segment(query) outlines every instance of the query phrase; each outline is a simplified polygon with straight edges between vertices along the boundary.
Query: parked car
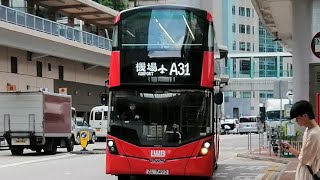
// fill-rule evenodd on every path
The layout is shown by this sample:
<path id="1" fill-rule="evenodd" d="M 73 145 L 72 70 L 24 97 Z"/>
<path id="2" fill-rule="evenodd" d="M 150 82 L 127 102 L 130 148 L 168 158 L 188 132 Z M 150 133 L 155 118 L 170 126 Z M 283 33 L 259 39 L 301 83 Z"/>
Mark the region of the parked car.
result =
<path id="1" fill-rule="evenodd" d="M 76 117 L 76 133 L 77 131 L 76 139 L 76 143 L 79 144 L 80 144 L 80 132 L 83 131 L 89 131 L 89 143 L 95 143 L 97 136 L 96 138 L 96 133 L 94 128 L 92 128 L 86 121 L 85 122 L 83 117 Z"/>
<path id="2" fill-rule="evenodd" d="M 239 132 L 239 120 L 235 118 L 233 119 L 227 119 L 221 120 L 221 133 L 224 134 L 238 134 Z"/>

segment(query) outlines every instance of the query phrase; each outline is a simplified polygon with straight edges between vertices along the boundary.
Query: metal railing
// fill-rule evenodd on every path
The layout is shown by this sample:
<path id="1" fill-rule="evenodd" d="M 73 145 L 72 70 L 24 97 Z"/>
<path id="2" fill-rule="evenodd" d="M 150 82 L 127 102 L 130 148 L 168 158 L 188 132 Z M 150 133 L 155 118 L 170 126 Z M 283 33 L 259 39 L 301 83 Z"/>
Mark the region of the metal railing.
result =
<path id="1" fill-rule="evenodd" d="M 4 21 L 10 23 L 30 29 L 38 31 L 67 39 L 81 43 L 107 50 L 111 50 L 111 40 L 107 38 L 103 37 L 90 33 L 78 30 L 74 28 L 46 19 L 39 17 L 20 11 L 1 5 L 0 6 L 0 21 Z"/>
<path id="2" fill-rule="evenodd" d="M 271 78 L 276 77 L 278 76 L 277 73 L 278 73 L 277 70 L 257 70 L 253 71 L 247 70 L 249 71 L 245 71 L 241 70 L 243 71 L 233 71 L 231 79 L 232 78 L 266 78 L 270 77 Z M 292 71 L 290 70 L 281 70 L 279 71 L 279 77 L 292 77 Z M 228 69 L 225 71 L 229 73 Z"/>

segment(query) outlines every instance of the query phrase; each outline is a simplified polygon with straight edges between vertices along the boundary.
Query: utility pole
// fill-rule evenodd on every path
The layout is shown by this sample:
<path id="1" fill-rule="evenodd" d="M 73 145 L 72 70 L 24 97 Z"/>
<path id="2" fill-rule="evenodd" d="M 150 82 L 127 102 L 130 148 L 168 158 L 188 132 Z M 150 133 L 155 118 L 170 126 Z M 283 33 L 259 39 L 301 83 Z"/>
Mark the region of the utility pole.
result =
<path id="1" fill-rule="evenodd" d="M 280 149 L 282 142 L 282 119 L 283 121 L 282 116 L 283 116 L 282 113 L 283 115 L 282 110 L 282 101 L 281 86 L 281 80 L 279 80 L 279 89 L 280 105 L 280 122 L 279 137 L 280 135 L 279 140 L 279 150 L 280 154 L 279 157 L 281 157 L 282 151 L 281 147 Z"/>

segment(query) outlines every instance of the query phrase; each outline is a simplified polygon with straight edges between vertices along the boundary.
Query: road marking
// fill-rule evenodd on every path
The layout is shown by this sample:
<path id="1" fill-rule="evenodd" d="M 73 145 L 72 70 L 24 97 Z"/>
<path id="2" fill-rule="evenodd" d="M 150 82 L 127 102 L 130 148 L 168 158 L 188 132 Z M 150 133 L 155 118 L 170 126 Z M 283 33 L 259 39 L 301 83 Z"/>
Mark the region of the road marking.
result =
<path id="1" fill-rule="evenodd" d="M 296 170 L 291 170 L 289 171 L 283 171 L 286 173 L 296 173 Z"/>
<path id="2" fill-rule="evenodd" d="M 228 175 L 227 177 L 228 173 L 214 173 L 213 179 L 214 178 L 218 177 L 216 178 L 220 177 L 218 178 L 224 178 L 228 177 Z"/>
<path id="3" fill-rule="evenodd" d="M 0 169 L 5 168 L 17 166 L 28 164 L 34 163 L 47 161 L 59 159 L 71 157 L 76 155 L 74 154 L 66 154 L 68 155 L 54 156 L 56 157 L 43 158 L 34 160 L 26 161 L 15 163 L 3 165 L 0 165 Z"/>
<path id="4" fill-rule="evenodd" d="M 233 178 L 233 180 L 261 180 L 264 174 L 260 173 L 240 173 L 240 175 Z"/>
<path id="5" fill-rule="evenodd" d="M 244 169 L 252 171 L 258 170 L 262 170 L 268 167 L 269 166 L 260 165 L 262 166 L 226 166 L 225 169 L 227 171 L 233 171 L 237 169 Z"/>

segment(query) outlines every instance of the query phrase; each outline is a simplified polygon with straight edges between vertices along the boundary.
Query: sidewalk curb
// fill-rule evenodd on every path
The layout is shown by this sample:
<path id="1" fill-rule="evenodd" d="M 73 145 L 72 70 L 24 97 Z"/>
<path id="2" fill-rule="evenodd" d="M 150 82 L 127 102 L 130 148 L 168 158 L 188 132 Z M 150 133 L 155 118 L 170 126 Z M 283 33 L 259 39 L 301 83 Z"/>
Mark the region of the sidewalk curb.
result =
<path id="1" fill-rule="evenodd" d="M 269 157 L 262 157 L 258 155 L 248 154 L 249 153 L 245 153 L 243 154 L 237 154 L 237 157 L 239 157 L 251 159 L 256 160 L 269 161 L 278 163 L 287 164 L 291 161 L 281 159 L 277 159 Z"/>
<path id="2" fill-rule="evenodd" d="M 277 177 L 276 175 L 275 180 L 280 180 L 281 176 L 283 175 L 287 168 L 288 164 L 277 174 Z"/>

